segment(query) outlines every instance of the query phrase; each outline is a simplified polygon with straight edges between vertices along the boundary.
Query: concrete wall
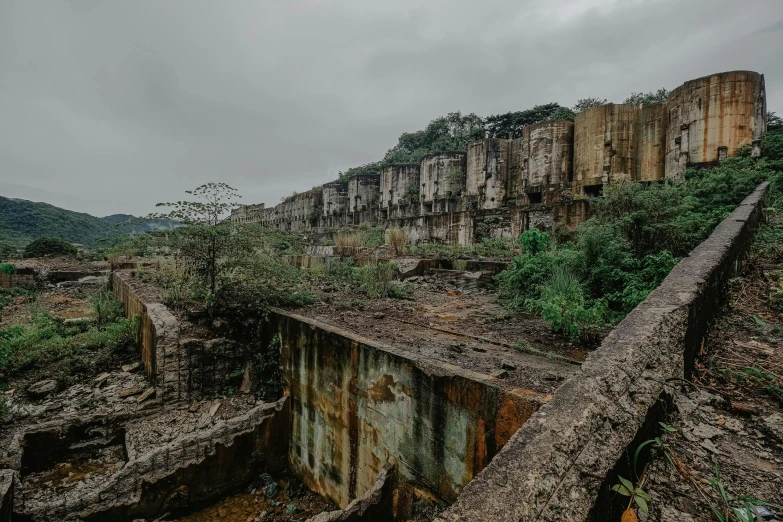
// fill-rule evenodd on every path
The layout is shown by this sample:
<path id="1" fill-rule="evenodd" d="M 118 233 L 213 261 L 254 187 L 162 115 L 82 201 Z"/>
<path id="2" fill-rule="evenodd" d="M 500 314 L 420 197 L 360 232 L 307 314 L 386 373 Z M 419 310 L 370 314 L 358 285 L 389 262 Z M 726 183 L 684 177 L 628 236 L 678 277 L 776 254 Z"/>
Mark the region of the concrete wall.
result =
<path id="1" fill-rule="evenodd" d="M 686 377 L 709 326 L 726 298 L 725 285 L 736 273 L 737 263 L 746 253 L 761 216 L 762 198 L 768 186 L 765 182 L 757 188 L 708 238 L 679 263 L 658 288 L 611 332 L 581 367 L 581 371 L 562 385 L 554 395 L 511 439 L 492 462 L 465 489 L 456 502 L 442 517 L 441 521 L 491 520 L 498 522 L 585 520 L 593 507 L 602 484 L 636 436 L 652 408 L 661 397 L 668 379 Z"/>
<path id="2" fill-rule="evenodd" d="M 667 104 L 669 116 L 666 150 L 666 177 L 681 178 L 688 166 L 717 162 L 723 156 L 733 156 L 736 148 L 742 145 L 752 146 L 766 129 L 766 101 L 763 75 L 748 71 L 733 71 L 704 77 L 689 81 L 671 92 Z"/>
<path id="3" fill-rule="evenodd" d="M 382 212 L 382 217 L 389 218 L 403 217 L 418 214 L 419 206 L 420 164 L 401 164 L 386 167 L 382 170 L 380 181 L 380 208 Z"/>
<path id="4" fill-rule="evenodd" d="M 567 121 L 548 121 L 528 126 L 523 129 L 522 146 L 521 170 L 520 174 L 523 181 L 524 191 L 551 185 L 570 182 L 572 175 L 574 132 L 574 123 Z"/>
<path id="5" fill-rule="evenodd" d="M 505 139 L 486 139 L 470 143 L 467 150 L 465 195 L 467 200 L 473 200 L 477 202 L 475 209 L 494 209 L 503 205 L 507 194 L 508 182 L 510 141 Z"/>
<path id="6" fill-rule="evenodd" d="M 662 180 L 665 175 L 665 157 L 666 135 L 668 119 L 668 112 L 665 104 L 652 104 L 639 107 L 637 136 L 638 142 L 638 155 L 636 165 L 637 169 L 633 181 L 655 181 Z"/>
<path id="7" fill-rule="evenodd" d="M 179 322 L 163 304 L 154 302 L 145 303 L 134 290 L 129 279 L 130 275 L 113 272 L 110 280 L 114 294 L 123 303 L 126 317 L 139 316 L 140 322 L 137 341 L 145 371 L 149 380 L 156 388 L 157 397 L 166 400 L 183 395 L 183 375 L 186 371 L 186 361 L 179 357 Z"/>
<path id="8" fill-rule="evenodd" d="M 347 183 L 333 182 L 335 183 L 328 183 L 323 186 L 323 226 L 330 227 L 347 225 L 346 221 L 349 209 L 348 200 L 348 188 Z"/>
<path id="9" fill-rule="evenodd" d="M 420 194 L 421 204 L 420 215 L 436 212 L 454 211 L 459 197 L 465 188 L 466 154 L 462 152 L 444 152 L 425 156 L 422 160 L 420 170 L 420 181 L 421 187 Z"/>
<path id="10" fill-rule="evenodd" d="M 39 274 L 34 268 L 16 268 L 11 275 L 0 272 L 0 288 L 5 288 L 20 287 L 30 289 L 36 288 L 39 284 Z"/>
<path id="11" fill-rule="evenodd" d="M 0 522 L 11 522 L 11 518 L 13 506 L 14 480 L 15 474 L 14 470 L 0 470 Z"/>
<path id="12" fill-rule="evenodd" d="M 732 156 L 739 145 L 750 145 L 754 154 L 760 153 L 760 138 L 765 129 L 766 104 L 764 78 L 761 74 L 745 71 L 733 71 L 692 80 L 673 90 L 666 103 L 645 105 L 608 104 L 593 108 L 578 115 L 575 122 L 547 121 L 525 127 L 519 139 L 484 139 L 469 144 L 466 152 L 440 152 L 425 156 L 420 164 L 386 166 L 380 177 L 379 188 L 375 188 L 361 176 L 347 183 L 346 194 L 335 184 L 327 184 L 324 189 L 319 220 L 308 220 L 313 206 L 320 208 L 316 199 L 300 204 L 301 195 L 272 209 L 245 208 L 231 217 L 239 222 L 259 219 L 270 226 L 293 232 L 317 228 L 347 226 L 435 214 L 498 209 L 513 204 L 529 218 L 518 221 L 572 227 L 580 223 L 585 214 L 581 205 L 574 206 L 562 193 L 565 188 L 575 194 L 597 194 L 605 184 L 633 181 L 649 182 L 682 177 L 687 166 L 711 166 L 722 158 Z M 418 170 L 419 206 L 406 206 L 403 201 L 407 191 L 405 184 L 414 181 Z M 419 227 L 421 232 L 433 230 L 432 242 L 456 235 L 450 230 Z M 549 215 L 547 219 L 538 219 L 541 204 Z"/>
<path id="13" fill-rule="evenodd" d="M 380 176 L 373 174 L 359 174 L 351 177 L 348 181 L 348 200 L 350 219 L 348 224 L 357 225 L 363 222 L 374 224 L 377 220 L 379 210 L 380 192 Z"/>
<path id="14" fill-rule="evenodd" d="M 465 485 L 484 468 L 508 439 L 540 405 L 542 398 L 536 395 L 523 396 L 501 387 L 488 377 L 414 356 L 297 315 L 276 311 L 271 314 L 269 335 L 279 335 L 283 375 L 290 388 L 292 403 L 291 449 L 289 455 L 290 468 L 312 489 L 344 507 L 373 488 L 378 474 L 391 458 L 397 461 L 401 478 L 414 488 L 426 490 L 447 501 L 453 501 Z"/>
<path id="15" fill-rule="evenodd" d="M 224 338 L 206 339 L 187 338 L 181 335 L 181 324 L 164 304 L 140 297 L 135 289 L 132 275 L 127 272 L 112 272 L 110 281 L 114 293 L 123 303 L 126 317 L 139 316 L 140 322 L 137 339 L 141 357 L 147 377 L 156 390 L 156 397 L 165 403 L 196 400 L 224 392 L 225 388 L 232 384 L 231 375 L 244 369 L 246 363 L 252 356 L 253 345 L 241 344 Z"/>
<path id="16" fill-rule="evenodd" d="M 576 194 L 584 191 L 584 187 L 597 186 L 633 180 L 637 169 L 638 108 L 632 105 L 618 104 L 605 104 L 585 111 L 576 116 L 574 127 L 574 162 L 573 189 Z"/>

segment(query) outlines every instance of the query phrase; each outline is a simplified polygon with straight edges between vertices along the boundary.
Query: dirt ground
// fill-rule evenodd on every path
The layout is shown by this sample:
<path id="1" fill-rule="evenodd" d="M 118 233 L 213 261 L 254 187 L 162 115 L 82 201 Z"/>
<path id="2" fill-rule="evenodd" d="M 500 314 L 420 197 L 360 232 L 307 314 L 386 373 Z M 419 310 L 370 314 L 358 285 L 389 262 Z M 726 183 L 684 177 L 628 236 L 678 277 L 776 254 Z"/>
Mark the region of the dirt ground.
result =
<path id="1" fill-rule="evenodd" d="M 369 299 L 354 293 L 334 293 L 325 301 L 305 308 L 293 309 L 292 312 L 321 321 L 375 341 L 425 357 L 489 375 L 505 371 L 508 375 L 502 378 L 509 385 L 551 394 L 565 379 L 578 372 L 579 364 L 589 352 L 569 342 L 567 338 L 553 333 L 550 326 L 541 319 L 520 313 L 509 313 L 503 309 L 494 293 L 484 290 L 460 291 L 444 285 L 413 285 L 413 292 L 405 299 Z M 522 348 L 513 347 L 521 341 Z"/>
<path id="2" fill-rule="evenodd" d="M 668 422 L 667 434 L 661 440 L 667 446 L 651 464 L 644 475 L 644 488 L 651 495 L 650 514 L 640 513 L 640 519 L 683 522 L 720 520 L 718 513 L 726 520 L 746 520 L 731 508 L 742 508 L 745 502 L 768 509 L 776 518 L 761 517 L 755 520 L 783 520 L 783 376 L 783 314 L 770 305 L 770 290 L 779 285 L 783 264 L 770 263 L 770 259 L 753 255 L 731 290 L 729 307 L 709 334 L 696 364 L 696 372 L 692 383 L 680 382 L 672 391 L 677 411 Z M 764 506 L 766 502 L 778 506 Z"/>

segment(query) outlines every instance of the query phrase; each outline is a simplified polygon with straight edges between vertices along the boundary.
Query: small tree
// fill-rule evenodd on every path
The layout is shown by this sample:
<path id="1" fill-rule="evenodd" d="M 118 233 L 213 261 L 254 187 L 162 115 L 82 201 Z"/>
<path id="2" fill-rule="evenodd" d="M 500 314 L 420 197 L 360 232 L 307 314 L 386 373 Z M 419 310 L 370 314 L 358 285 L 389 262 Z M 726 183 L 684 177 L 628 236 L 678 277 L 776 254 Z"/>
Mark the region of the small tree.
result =
<path id="1" fill-rule="evenodd" d="M 580 114 L 585 111 L 591 108 L 599 106 L 607 103 L 607 99 L 591 98 L 587 98 L 583 99 L 579 99 L 572 108 L 573 112 L 576 114 Z"/>
<path id="2" fill-rule="evenodd" d="M 661 88 L 654 92 L 642 93 L 632 93 L 624 102 L 625 104 L 640 105 L 646 105 L 664 103 L 668 100 L 669 92 L 666 88 Z"/>
<path id="3" fill-rule="evenodd" d="M 213 303 L 222 285 L 222 277 L 244 260 L 246 255 L 252 252 L 252 246 L 242 234 L 237 233 L 236 227 L 226 218 L 232 209 L 238 205 L 232 201 L 240 197 L 235 189 L 224 183 L 208 183 L 186 193 L 196 197 L 197 201 L 180 201 L 172 203 L 158 203 L 158 207 L 174 207 L 169 213 L 149 215 L 153 218 L 161 218 L 177 220 L 186 226 L 177 230 L 175 235 L 180 257 L 191 271 L 205 282 L 209 292 L 208 300 Z"/>

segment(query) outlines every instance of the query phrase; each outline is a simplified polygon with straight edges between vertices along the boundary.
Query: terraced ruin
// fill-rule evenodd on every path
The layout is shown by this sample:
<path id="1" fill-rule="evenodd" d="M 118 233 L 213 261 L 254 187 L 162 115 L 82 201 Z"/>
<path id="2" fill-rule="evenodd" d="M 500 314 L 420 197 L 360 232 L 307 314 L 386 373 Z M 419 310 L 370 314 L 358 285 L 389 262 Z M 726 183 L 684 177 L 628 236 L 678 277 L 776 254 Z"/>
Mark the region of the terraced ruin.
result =
<path id="1" fill-rule="evenodd" d="M 712 213 L 715 221 L 694 249 L 658 269 L 656 283 L 624 311 L 574 334 L 533 305 L 511 306 L 495 288 L 504 275 L 551 247 L 544 229 L 565 244 L 599 199 L 570 197 L 632 181 L 680 180 L 688 168 L 717 167 L 740 146 L 758 147 L 766 116 L 762 75 L 740 72 L 705 77 L 674 91 L 664 107 L 605 106 L 588 111 L 572 125 L 557 122 L 527 129 L 523 142 L 488 140 L 470 146 L 467 155 L 452 153 L 348 180 L 348 188 L 330 185 L 266 211 L 254 206 L 235 209 L 230 220 L 187 226 L 211 234 L 219 228 L 260 222 L 261 237 L 243 238 L 239 226 L 214 241 L 248 241 L 249 266 L 224 264 L 227 275 L 220 292 L 205 270 L 175 230 L 144 238 L 145 255 L 107 250 L 106 257 L 16 259 L 0 276 L 0 364 L 3 387 L 0 432 L 0 522 L 17 521 L 428 521 L 626 520 L 627 512 L 646 520 L 707 520 L 710 513 L 695 505 L 685 484 L 713 499 L 699 459 L 726 457 L 718 441 L 764 429 L 750 447 L 764 456 L 731 460 L 732 487 L 744 485 L 742 473 L 765 477 L 758 490 L 771 506 L 783 492 L 783 475 L 769 464 L 783 458 L 779 411 L 772 400 L 754 405 L 739 403 L 731 388 L 748 386 L 731 373 L 718 391 L 709 342 L 729 346 L 716 323 L 727 303 L 736 306 L 737 285 L 759 263 L 780 263 L 778 245 L 761 257 L 754 241 L 760 226 L 768 245 L 783 226 L 764 198 L 780 198 L 780 177 L 764 180 L 765 159 L 733 164 L 749 190 Z M 386 224 L 379 245 L 321 244 L 333 224 L 337 234 L 372 233 L 365 221 Z M 780 342 L 770 325 L 763 339 L 739 340 L 756 351 L 751 367 L 780 359 Z M 501 253 L 458 249 L 480 236 L 517 238 L 526 239 Z M 413 180 L 423 193 L 409 214 L 398 196 Z M 446 182 L 460 184 L 459 196 L 440 198 Z M 680 455 L 676 469 L 660 468 L 663 455 Z M 401 247 L 389 238 L 402 224 L 407 232 Z M 753 311 L 777 323 L 780 310 Z M 658 454 L 640 451 L 659 436 Z M 426 244 L 455 248 L 447 258 Z M 780 384 L 773 370 L 756 377 Z M 746 420 L 730 417 L 744 408 Z"/>

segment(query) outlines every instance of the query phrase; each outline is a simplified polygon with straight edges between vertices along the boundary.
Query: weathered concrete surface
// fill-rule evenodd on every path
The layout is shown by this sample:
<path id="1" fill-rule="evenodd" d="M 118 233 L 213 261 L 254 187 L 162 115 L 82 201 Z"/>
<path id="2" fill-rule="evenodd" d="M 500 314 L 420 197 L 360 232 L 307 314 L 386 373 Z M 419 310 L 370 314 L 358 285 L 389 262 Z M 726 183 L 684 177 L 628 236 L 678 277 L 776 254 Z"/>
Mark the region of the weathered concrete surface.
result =
<path id="1" fill-rule="evenodd" d="M 688 166 L 712 164 L 725 157 L 733 156 L 736 148 L 743 145 L 752 146 L 759 141 L 766 128 L 766 101 L 764 79 L 763 75 L 748 71 L 733 71 L 707 76 L 689 81 L 671 92 L 667 102 L 669 117 L 666 147 L 666 178 L 681 178 Z"/>
<path id="2" fill-rule="evenodd" d="M 736 269 L 736 263 L 747 250 L 761 215 L 761 201 L 768 184 L 763 183 L 686 258 L 681 261 L 656 290 L 618 325 L 583 365 L 581 372 L 567 381 L 510 440 L 491 463 L 467 487 L 441 520 L 451 522 L 459 521 L 492 520 L 498 522 L 584 520 L 594 503 L 601 484 L 639 430 L 650 408 L 659 399 L 667 379 L 684 376 L 700 345 L 710 321 L 718 311 L 725 295 L 724 286 Z"/>
<path id="3" fill-rule="evenodd" d="M 462 152 L 444 152 L 425 156 L 421 161 L 420 172 L 420 182 L 421 186 L 420 193 L 421 202 L 420 215 L 442 212 L 453 212 L 457 210 L 457 203 L 462 192 L 465 188 L 466 178 L 466 154 Z"/>
<path id="4" fill-rule="evenodd" d="M 574 132 L 574 123 L 567 121 L 547 121 L 532 125 L 526 126 L 523 130 L 521 153 L 521 171 L 522 187 L 521 192 L 530 191 L 551 185 L 557 185 L 563 182 L 570 182 L 572 175 Z"/>
<path id="5" fill-rule="evenodd" d="M 386 167 L 382 170 L 380 180 L 380 207 L 383 218 L 395 218 L 418 214 L 420 206 L 419 198 L 420 170 L 420 164 L 400 164 Z"/>
<path id="6" fill-rule="evenodd" d="M 290 387 L 293 411 L 290 467 L 310 488 L 344 507 L 373 488 L 378 474 L 389 459 L 396 459 L 402 480 L 451 502 L 538 407 L 544 396 L 531 391 L 517 393 L 487 376 L 470 372 L 442 363 L 429 361 L 301 316 L 281 311 L 270 313 L 269 338 L 276 334 L 280 338 L 283 376 Z"/>
<path id="7" fill-rule="evenodd" d="M 637 167 L 637 137 L 639 112 L 637 106 L 622 104 L 606 104 L 584 111 L 576 116 L 574 127 L 574 170 L 573 179 L 575 192 L 580 193 L 587 187 L 633 180 Z"/>
<path id="8" fill-rule="evenodd" d="M 651 104 L 642 106 L 639 110 L 638 123 L 639 127 L 637 132 L 638 146 L 637 171 L 634 178 L 635 181 L 655 181 L 663 179 L 665 175 L 665 159 L 666 136 L 668 120 L 667 104 Z"/>
<path id="9" fill-rule="evenodd" d="M 509 156 L 510 140 L 488 138 L 483 140 L 470 143 L 467 150 L 465 195 L 466 203 L 475 202 L 475 209 L 494 209 L 503 205 L 507 194 L 509 167 Z"/>
<path id="10" fill-rule="evenodd" d="M 215 423 L 211 422 L 184 433 L 169 442 L 160 441 L 146 451 L 140 452 L 128 447 L 126 463 L 106 480 L 90 488 L 72 488 L 42 499 L 21 489 L 14 497 L 14 513 L 37 521 L 106 520 L 125 522 L 141 518 L 152 519 L 167 511 L 172 511 L 215 498 L 247 482 L 261 471 L 275 472 L 283 469 L 288 448 L 290 417 L 290 400 L 286 397 L 275 403 L 258 405 L 247 412 Z M 45 427 L 36 427 L 39 432 Z"/>
<path id="11" fill-rule="evenodd" d="M 0 522 L 11 522 L 12 509 L 13 505 L 14 484 L 15 474 L 14 470 L 0 470 Z"/>
<path id="12" fill-rule="evenodd" d="M 372 488 L 362 497 L 354 500 L 343 510 L 322 513 L 310 518 L 306 522 L 359 522 L 363 521 L 384 522 L 390 522 L 401 519 L 401 516 L 395 517 L 396 484 L 396 466 L 388 462 L 381 470 Z"/>
<path id="13" fill-rule="evenodd" d="M 111 285 L 114 293 L 123 304 L 126 317 L 131 318 L 138 315 L 140 319 L 139 333 L 137 339 L 145 371 L 150 381 L 158 390 L 158 397 L 164 399 L 184 399 L 183 378 L 186 368 L 187 360 L 179 356 L 179 322 L 162 303 L 145 303 L 136 293 L 124 274 L 113 272 L 111 276 Z"/>

